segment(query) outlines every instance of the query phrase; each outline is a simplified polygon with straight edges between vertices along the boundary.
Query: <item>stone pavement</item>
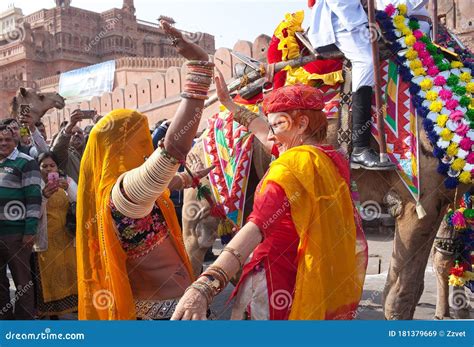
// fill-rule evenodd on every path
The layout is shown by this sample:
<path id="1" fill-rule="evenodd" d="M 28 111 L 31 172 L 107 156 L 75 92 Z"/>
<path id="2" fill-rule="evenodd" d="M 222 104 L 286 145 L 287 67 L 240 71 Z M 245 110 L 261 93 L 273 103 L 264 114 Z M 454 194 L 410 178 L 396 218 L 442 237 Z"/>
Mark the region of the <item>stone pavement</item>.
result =
<path id="1" fill-rule="evenodd" d="M 367 236 L 369 247 L 369 260 L 363 295 L 358 311 L 358 315 L 356 319 L 363 320 L 383 320 L 384 318 L 381 301 L 392 250 L 393 238 L 393 233 L 389 232 L 382 232 L 372 229 L 368 229 Z M 416 310 L 414 318 L 418 320 L 432 320 L 435 312 L 436 296 L 436 280 L 430 259 L 427 267 L 425 271 L 425 289 Z M 230 284 L 220 295 L 216 297 L 211 307 L 217 319 L 226 320 L 230 319 L 232 303 L 226 304 L 230 295 L 235 288 Z M 471 292 L 469 296 L 471 305 L 470 313 L 472 318 L 474 318 L 474 296 Z M 219 255 L 223 247 L 218 240 L 214 245 L 214 253 Z M 77 319 L 77 314 L 69 314 L 59 318 L 68 320 Z M 11 288 L 14 288 L 13 283 L 10 276 Z M 211 262 L 206 262 L 205 266 L 211 265 Z"/>

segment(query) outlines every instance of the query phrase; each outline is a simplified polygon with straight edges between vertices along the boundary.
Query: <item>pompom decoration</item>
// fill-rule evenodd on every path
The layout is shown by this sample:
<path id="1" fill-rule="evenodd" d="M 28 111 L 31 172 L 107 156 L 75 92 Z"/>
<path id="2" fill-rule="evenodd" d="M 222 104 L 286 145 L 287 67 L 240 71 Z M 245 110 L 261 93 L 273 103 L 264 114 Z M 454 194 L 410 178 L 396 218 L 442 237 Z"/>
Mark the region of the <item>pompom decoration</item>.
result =
<path id="1" fill-rule="evenodd" d="M 448 121 L 449 117 L 447 115 L 443 114 L 442 113 L 439 117 L 438 115 L 437 121 L 437 125 L 442 128 L 445 126 L 447 121 Z"/>
<path id="2" fill-rule="evenodd" d="M 453 134 L 449 129 L 445 128 L 441 131 L 440 136 L 441 138 L 446 141 L 450 141 L 452 139 L 453 135 Z"/>
<path id="3" fill-rule="evenodd" d="M 451 87 L 455 87 L 459 82 L 459 77 L 453 74 L 451 74 L 447 80 L 447 85 Z"/>
<path id="4" fill-rule="evenodd" d="M 447 154 L 451 157 L 453 157 L 457 155 L 459 148 L 458 150 L 458 145 L 455 143 L 451 143 L 448 147 L 446 151 Z"/>
<path id="5" fill-rule="evenodd" d="M 461 81 L 467 83 L 471 81 L 472 77 L 470 73 L 466 72 L 465 72 L 463 73 L 462 73 L 459 77 Z"/>
<path id="6" fill-rule="evenodd" d="M 445 77 L 440 75 L 434 78 L 434 84 L 437 86 L 444 86 L 447 82 L 448 81 L 444 78 Z"/>
<path id="7" fill-rule="evenodd" d="M 426 78 L 421 81 L 420 86 L 423 91 L 426 91 L 432 88 L 433 86 L 433 81 L 431 79 L 427 78 Z"/>
<path id="8" fill-rule="evenodd" d="M 409 26 L 412 30 L 416 30 L 420 28 L 420 26 L 418 22 L 419 21 L 414 20 L 410 20 L 409 22 Z"/>
<path id="9" fill-rule="evenodd" d="M 405 55 L 406 59 L 410 60 L 410 61 L 415 59 L 418 58 L 418 54 L 417 51 L 416 51 L 412 48 L 408 49 L 408 50 Z"/>
<path id="10" fill-rule="evenodd" d="M 439 163 L 437 170 L 438 173 L 444 175 L 446 175 L 449 169 L 449 164 Z"/>
<path id="11" fill-rule="evenodd" d="M 459 101 L 459 104 L 463 107 L 468 107 L 471 103 L 471 98 L 467 97 L 468 96 L 463 95 Z"/>
<path id="12" fill-rule="evenodd" d="M 444 151 L 439 148 L 440 147 L 435 147 L 433 153 L 433 154 L 436 158 L 441 159 L 444 155 Z"/>
<path id="13" fill-rule="evenodd" d="M 433 112 L 437 113 L 441 111 L 443 107 L 443 105 L 441 101 L 435 101 L 430 104 L 429 109 Z"/>
<path id="14" fill-rule="evenodd" d="M 451 165 L 452 169 L 456 171 L 461 171 L 464 167 L 466 163 L 463 159 L 458 158 L 456 159 L 455 159 Z"/>
<path id="15" fill-rule="evenodd" d="M 434 127 L 434 126 L 433 122 L 429 119 L 427 118 L 423 120 L 423 127 L 424 127 L 426 131 L 432 131 Z"/>
<path id="16" fill-rule="evenodd" d="M 398 10 L 400 14 L 404 16 L 405 15 L 407 14 L 407 5 L 405 4 L 401 4 L 398 6 Z"/>
<path id="17" fill-rule="evenodd" d="M 454 189 L 458 186 L 459 182 L 456 178 L 451 177 L 447 177 L 444 182 L 446 188 L 449 189 Z"/>
<path id="18" fill-rule="evenodd" d="M 413 46 L 416 42 L 416 37 L 412 35 L 409 35 L 405 37 L 405 44 L 409 47 Z"/>
<path id="19" fill-rule="evenodd" d="M 461 173 L 459 177 L 459 181 L 464 184 L 468 184 L 470 183 L 472 179 L 471 174 L 470 172 L 465 171 Z"/>
<path id="20" fill-rule="evenodd" d="M 433 77 L 439 74 L 440 71 L 439 71 L 438 67 L 434 66 L 433 66 L 429 68 L 428 69 L 427 71 L 428 75 L 429 75 Z"/>
<path id="21" fill-rule="evenodd" d="M 451 90 L 447 89 L 444 89 L 439 92 L 439 94 L 440 98 L 444 101 L 446 101 L 452 98 L 453 94 Z"/>
<path id="22" fill-rule="evenodd" d="M 466 89 L 467 93 L 469 93 L 473 94 L 474 92 L 474 82 L 471 82 L 466 84 Z"/>
<path id="23" fill-rule="evenodd" d="M 430 101 L 435 101 L 438 97 L 438 93 L 435 91 L 431 90 L 426 93 L 426 99 Z M 470 103 L 470 100 L 469 101 Z"/>
<path id="24" fill-rule="evenodd" d="M 466 137 L 460 141 L 459 146 L 460 148 L 466 151 L 470 151 L 472 146 L 474 143 L 472 140 Z"/>
<path id="25" fill-rule="evenodd" d="M 445 105 L 448 110 L 454 110 L 458 105 L 459 107 L 459 101 L 455 99 L 451 99 L 446 102 L 446 105 Z"/>
<path id="26" fill-rule="evenodd" d="M 472 133 L 474 133 L 474 84 L 471 67 L 474 60 L 456 50 L 456 46 L 449 43 L 454 41 L 446 38 L 448 48 L 458 54 L 460 61 L 449 61 L 453 58 L 446 54 L 425 35 L 419 29 L 418 19 L 413 18 L 408 20 L 404 14 L 407 8 L 403 5 L 396 7 L 391 5 L 386 7 L 381 24 L 383 30 L 390 36 L 394 34 L 397 28 L 397 37 L 389 46 L 398 65 L 398 72 L 402 80 L 409 83 L 409 89 L 412 104 L 415 108 L 418 116 L 422 118 L 423 127 L 429 140 L 433 146 L 433 155 L 440 160 L 437 171 L 446 177 L 444 183 L 447 188 L 454 189 L 459 183 L 470 184 L 474 183 L 474 158 Z M 399 50 L 400 42 L 404 42 L 406 50 Z M 446 45 L 444 41 L 440 41 L 442 46 Z"/>

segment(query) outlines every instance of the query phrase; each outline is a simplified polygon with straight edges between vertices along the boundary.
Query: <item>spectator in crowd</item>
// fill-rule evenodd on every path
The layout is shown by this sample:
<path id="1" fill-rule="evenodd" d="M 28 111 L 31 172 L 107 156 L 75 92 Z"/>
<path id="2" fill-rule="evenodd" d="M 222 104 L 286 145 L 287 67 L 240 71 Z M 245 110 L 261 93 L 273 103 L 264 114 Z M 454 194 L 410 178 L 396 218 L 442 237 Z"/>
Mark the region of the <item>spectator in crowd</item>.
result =
<path id="1" fill-rule="evenodd" d="M 77 125 L 82 119 L 82 112 L 79 110 L 74 110 L 69 121 L 65 127 L 61 129 L 58 135 L 55 139 L 52 145 L 51 150 L 55 155 L 58 161 L 59 168 L 76 182 L 78 182 L 80 164 L 85 144 L 83 130 Z"/>
<path id="2" fill-rule="evenodd" d="M 17 145 L 18 150 L 22 153 L 26 154 L 33 158 L 37 158 L 39 154 L 49 151 L 49 147 L 38 129 L 35 124 L 31 116 L 27 115 L 21 115 L 17 121 L 15 118 L 10 118 L 3 120 L 2 124 L 7 125 L 13 132 L 14 136 L 14 140 Z M 26 144 L 26 142 L 22 143 L 22 138 L 26 138 L 25 137 L 29 138 L 31 142 Z M 22 134 L 20 129 L 28 129 L 29 134 Z M 25 125 L 20 127 L 20 123 Z"/>
<path id="3" fill-rule="evenodd" d="M 0 307 L 5 308 L 0 311 L 0 319 L 32 319 L 34 315 L 34 299 L 33 284 L 31 276 L 30 258 L 37 228 L 41 205 L 41 178 L 39 169 L 36 161 L 18 150 L 13 131 L 8 126 L 0 125 L 0 211 L 4 211 L 0 215 Z M 15 308 L 13 313 L 10 297 L 9 280 L 7 276 L 7 265 L 11 272 L 16 289 L 16 295 Z"/>
<path id="4" fill-rule="evenodd" d="M 69 177 L 60 177 L 57 161 L 53 153 L 42 153 L 38 159 L 42 180 L 43 200 L 36 244 L 34 249 L 36 252 L 33 261 L 34 265 L 37 306 L 37 316 L 42 317 L 47 316 L 51 319 L 57 319 L 59 315 L 71 312 L 77 311 L 77 278 L 75 244 L 75 229 L 75 224 L 68 227 L 68 210 L 74 209 L 77 195 L 77 184 Z"/>
<path id="5" fill-rule="evenodd" d="M 39 132 L 42 136 L 43 138 L 47 143 L 48 139 L 45 126 L 43 122 L 41 121 L 39 121 L 35 123 L 35 125 Z"/>

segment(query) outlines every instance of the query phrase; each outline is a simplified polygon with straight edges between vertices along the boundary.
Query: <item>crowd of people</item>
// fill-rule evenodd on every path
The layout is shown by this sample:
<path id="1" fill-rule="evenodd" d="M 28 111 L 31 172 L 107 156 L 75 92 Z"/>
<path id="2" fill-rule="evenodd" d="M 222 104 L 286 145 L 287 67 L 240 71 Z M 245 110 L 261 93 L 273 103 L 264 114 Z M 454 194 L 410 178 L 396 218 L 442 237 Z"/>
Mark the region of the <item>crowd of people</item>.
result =
<path id="1" fill-rule="evenodd" d="M 84 115 L 77 109 L 50 142 L 42 122 L 34 122 L 28 114 L 4 120 L 0 124 L 0 303 L 2 319 L 30 319 L 45 317 L 55 319 L 65 313 L 78 311 L 79 319 L 207 319 L 212 299 L 223 290 L 236 273 L 242 273 L 233 295 L 235 299 L 233 319 L 352 319 L 361 297 L 367 259 L 367 249 L 359 215 L 353 204 L 349 180 L 349 165 L 337 151 L 326 144 L 327 123 L 322 93 L 313 87 L 301 85 L 281 87 L 263 98 L 264 117 L 235 104 L 231 98 L 221 75 L 214 78 L 214 65 L 200 47 L 183 39 L 182 34 L 163 20 L 161 24 L 180 55 L 188 59 L 186 81 L 178 109 L 170 122 L 166 120 L 156 126 L 152 134 L 146 116 L 131 110 L 113 110 L 85 132 L 79 125 Z M 196 279 L 183 244 L 181 229 L 182 189 L 193 187 L 214 168 L 198 165 L 188 172 L 184 167 L 186 157 L 193 144 L 208 91 L 213 82 L 216 86 L 220 102 L 234 114 L 234 120 L 246 126 L 271 153 L 280 153 L 257 188 L 252 214 L 213 264 Z M 393 169 L 393 164 L 382 162 L 368 145 L 371 96 L 374 82 L 369 41 L 359 42 L 366 28 L 367 18 L 358 0 L 344 1 L 319 0 L 313 8 L 314 25 L 309 35 L 315 47 L 335 43 L 353 63 L 353 127 L 361 133 L 354 144 L 353 163 L 368 169 Z M 283 291 L 290 294 L 292 304 L 282 309 L 271 305 L 275 295 Z M 17 289 L 13 306 L 11 302 L 7 265 Z M 108 302 L 105 307 L 96 303 L 99 295 L 107 295 Z"/>

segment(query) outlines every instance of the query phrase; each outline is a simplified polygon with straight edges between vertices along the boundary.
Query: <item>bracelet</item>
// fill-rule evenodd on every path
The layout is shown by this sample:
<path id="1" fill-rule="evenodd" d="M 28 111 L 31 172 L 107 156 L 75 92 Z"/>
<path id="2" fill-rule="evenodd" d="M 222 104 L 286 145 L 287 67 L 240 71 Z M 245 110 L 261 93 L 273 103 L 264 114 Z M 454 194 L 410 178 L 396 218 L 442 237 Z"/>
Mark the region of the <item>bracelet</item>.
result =
<path id="1" fill-rule="evenodd" d="M 234 120 L 245 127 L 248 128 L 251 123 L 256 119 L 259 118 L 259 115 L 255 113 L 250 111 L 246 108 L 242 106 L 239 106 L 237 111 L 234 114 Z"/>
<path id="2" fill-rule="evenodd" d="M 223 250 L 223 252 L 226 251 L 230 253 L 236 258 L 239 263 L 241 269 L 243 267 L 242 256 L 239 252 L 235 250 L 235 249 L 228 246 L 226 246 Z"/>
<path id="3" fill-rule="evenodd" d="M 186 92 L 182 92 L 181 95 L 182 98 L 191 99 L 205 100 L 209 98 L 207 97 L 209 96 L 200 94 Z"/>
<path id="4" fill-rule="evenodd" d="M 198 291 L 205 297 L 207 302 L 207 306 L 209 307 L 213 297 L 213 292 L 211 287 L 204 283 L 194 282 L 185 290 L 184 294 L 185 293 L 191 289 L 194 289 Z"/>
<path id="5" fill-rule="evenodd" d="M 170 160 L 173 165 L 181 164 L 182 161 L 172 156 L 165 148 L 164 143 L 164 139 L 162 139 L 159 143 L 158 145 L 161 149 L 161 155 Z"/>
<path id="6" fill-rule="evenodd" d="M 213 265 L 212 265 L 202 274 L 205 275 L 209 275 L 215 278 L 220 282 L 220 286 L 221 288 L 225 288 L 230 281 L 230 279 L 227 273 L 220 267 Z"/>

